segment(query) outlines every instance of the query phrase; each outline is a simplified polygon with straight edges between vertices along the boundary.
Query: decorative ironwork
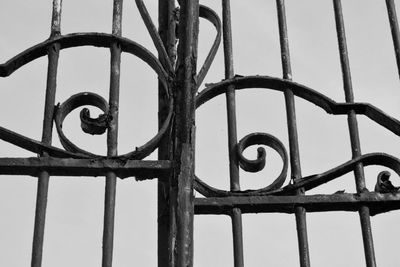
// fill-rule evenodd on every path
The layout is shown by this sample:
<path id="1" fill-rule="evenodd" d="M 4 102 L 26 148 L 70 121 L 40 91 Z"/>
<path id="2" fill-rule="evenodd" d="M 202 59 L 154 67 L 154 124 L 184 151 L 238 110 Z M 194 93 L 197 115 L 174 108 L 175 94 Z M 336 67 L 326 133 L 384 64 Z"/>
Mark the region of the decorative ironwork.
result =
<path id="1" fill-rule="evenodd" d="M 230 0 L 222 0 L 222 23 L 216 12 L 194 0 L 181 0 L 177 8 L 174 0 L 159 0 L 159 29 L 155 26 L 142 0 L 135 0 L 136 5 L 158 53 L 158 57 L 138 43 L 123 36 L 121 31 L 122 15 L 122 0 L 114 0 L 112 33 L 81 33 L 61 34 L 61 0 L 53 0 L 53 11 L 50 38 L 22 52 L 0 66 L 0 77 L 7 77 L 23 66 L 43 56 L 49 57 L 42 141 L 35 140 L 0 126 L 0 139 L 24 149 L 39 154 L 38 158 L 0 158 L 0 174 L 38 176 L 38 186 L 32 254 L 32 266 L 41 267 L 49 176 L 105 176 L 106 183 L 105 198 L 102 267 L 112 266 L 116 178 L 134 177 L 138 180 L 159 178 L 159 223 L 159 266 L 193 266 L 193 218 L 195 214 L 225 214 L 231 217 L 234 249 L 234 267 L 244 267 L 242 224 L 242 213 L 269 212 L 295 213 L 297 227 L 300 267 L 310 266 L 306 218 L 307 212 L 337 211 L 351 211 L 359 213 L 363 238 L 366 263 L 368 267 L 376 266 L 370 216 L 400 208 L 400 195 L 398 187 L 392 185 L 389 171 L 382 171 L 377 176 L 374 191 L 367 189 L 365 182 L 364 167 L 371 165 L 384 166 L 400 176 L 400 160 L 394 156 L 379 152 L 362 155 L 356 115 L 362 115 L 400 137 L 400 121 L 368 103 L 359 103 L 354 101 L 341 1 L 333 0 L 337 35 L 343 78 L 345 102 L 337 102 L 309 87 L 292 81 L 288 34 L 284 0 L 276 0 L 280 41 L 283 78 L 256 75 L 252 76 L 235 76 L 233 60 L 233 46 Z M 122 52 L 136 56 L 149 66 L 157 75 L 159 82 L 159 130 L 149 141 L 124 155 L 117 152 L 120 64 Z M 301 170 L 296 120 L 295 97 L 303 99 L 330 114 L 347 116 L 353 157 L 342 164 L 322 173 L 303 176 Z M 228 137 L 230 190 L 216 189 L 195 176 L 194 162 L 195 154 L 195 110 L 219 95 L 226 95 Z M 108 100 L 99 95 L 89 92 L 75 94 L 61 104 L 55 105 L 56 77 L 60 50 L 83 46 L 92 46 L 110 49 L 111 56 L 110 71 L 111 76 L 109 96 Z M 277 137 L 267 133 L 250 133 L 238 141 L 235 96 L 237 90 L 246 90 L 252 88 L 278 91 L 284 94 L 288 129 L 288 150 Z M 96 107 L 104 113 L 93 119 L 88 108 L 83 108 L 80 113 L 81 128 L 86 133 L 94 135 L 107 134 L 107 155 L 97 155 L 83 149 L 71 142 L 63 132 L 63 121 L 73 110 L 86 106 Z M 247 159 L 243 153 L 247 148 L 255 145 L 266 146 L 276 151 L 281 158 L 282 168 L 278 176 L 271 178 L 265 187 L 253 190 L 243 190 L 240 185 L 239 168 L 247 172 L 258 172 L 268 165 L 265 148 L 257 148 L 257 159 Z M 357 193 L 338 192 L 324 195 L 306 195 L 307 191 L 353 171 Z M 216 31 L 215 39 L 201 68 L 197 71 L 197 55 L 199 18 L 212 24 Z M 223 41 L 225 76 L 222 81 L 205 85 L 205 89 L 199 89 L 213 62 L 222 39 Z M 400 75 L 400 34 L 393 0 L 386 0 L 391 31 Z M 52 146 L 53 122 L 64 149 Z M 159 160 L 144 160 L 157 149 L 159 154 Z M 195 198 L 194 189 L 205 197 Z"/>
<path id="2" fill-rule="evenodd" d="M 269 134 L 263 133 L 253 133 L 244 137 L 238 144 L 237 149 L 239 164 L 242 169 L 249 172 L 257 172 L 262 170 L 266 163 L 266 153 L 264 147 L 259 147 L 257 150 L 258 154 L 256 160 L 249 160 L 243 155 L 243 151 L 247 148 L 253 145 L 263 145 L 268 146 L 275 150 L 280 156 L 283 162 L 282 170 L 278 177 L 269 185 L 261 189 L 256 190 L 234 191 L 233 192 L 215 189 L 202 181 L 198 178 L 196 178 L 195 187 L 198 192 L 207 197 L 213 196 L 214 197 L 223 197 L 233 195 L 254 195 L 267 194 L 270 192 L 280 188 L 286 180 L 288 164 L 287 152 L 282 143 L 275 137 Z"/>
<path id="3" fill-rule="evenodd" d="M 66 35 L 61 35 L 61 0 L 54 0 L 52 22 L 50 38 L 24 51 L 0 66 L 0 77 L 6 77 L 30 62 L 46 55 L 49 59 L 44 120 L 42 141 L 37 141 L 0 126 L 0 139 L 32 152 L 40 154 L 40 158 L 0 158 L 0 173 L 39 176 L 32 255 L 32 266 L 41 266 L 44 230 L 47 200 L 48 184 L 50 175 L 83 176 L 106 176 L 106 183 L 103 246 L 103 266 L 112 266 L 115 196 L 116 177 L 124 178 L 135 176 L 137 180 L 167 177 L 170 173 L 173 166 L 170 160 L 146 161 L 142 160 L 159 147 L 160 140 L 170 131 L 174 112 L 174 102 L 171 91 L 171 87 L 174 82 L 174 70 L 159 36 L 142 1 L 136 1 L 137 5 L 161 58 L 160 60 L 145 48 L 131 40 L 121 36 L 122 0 L 114 0 L 113 21 L 113 29 L 111 34 L 103 33 L 73 33 Z M 122 155 L 117 154 L 117 145 L 120 59 L 122 51 L 138 57 L 152 68 L 156 73 L 160 82 L 160 89 L 166 97 L 167 104 L 164 119 L 157 134 L 146 143 L 130 152 Z M 110 49 L 111 55 L 111 76 L 109 101 L 105 100 L 102 96 L 88 92 L 76 94 L 61 104 L 55 105 L 56 78 L 59 50 L 82 46 L 90 46 L 101 47 Z M 89 110 L 85 107 L 80 114 L 82 130 L 89 134 L 102 134 L 107 132 L 107 155 L 96 155 L 80 148 L 71 142 L 63 132 L 63 121 L 70 112 L 77 108 L 90 105 L 100 109 L 104 112 L 97 118 L 91 118 Z M 51 145 L 53 119 L 64 150 Z M 205 16 L 215 24 L 214 17 L 205 11 Z"/>
<path id="4" fill-rule="evenodd" d="M 226 214 L 232 218 L 232 225 L 234 248 L 234 266 L 244 266 L 241 213 L 273 212 L 294 213 L 296 217 L 300 262 L 300 266 L 310 266 L 306 219 L 306 212 L 336 211 L 335 210 L 359 212 L 364 243 L 366 266 L 376 266 L 370 219 L 371 216 L 399 208 L 398 188 L 392 185 L 389 179 L 390 173 L 386 171 L 379 172 L 374 192 L 370 192 L 365 184 L 364 167 L 371 165 L 386 167 L 399 174 L 400 159 L 384 153 L 361 154 L 356 115 L 363 115 L 400 137 L 400 122 L 371 104 L 355 102 L 353 96 L 341 1 L 333 0 L 338 41 L 346 102 L 339 103 L 312 89 L 292 81 L 292 77 L 284 0 L 276 0 L 281 50 L 283 79 L 265 76 L 240 76 L 234 74 L 233 65 L 230 0 L 222 0 L 225 67 L 225 80 L 213 84 L 209 84 L 196 96 L 196 108 L 217 96 L 225 94 L 227 101 L 229 158 L 231 187 L 229 191 L 214 188 L 202 181 L 199 177 L 195 178 L 195 189 L 205 197 L 195 199 L 195 214 Z M 348 119 L 351 144 L 353 154 L 352 159 L 323 173 L 306 176 L 301 175 L 294 97 L 299 97 L 333 115 L 346 115 Z M 290 181 L 286 176 L 287 158 L 285 149 L 279 140 L 272 136 L 261 133 L 253 133 L 237 142 L 236 124 L 235 91 L 252 88 L 273 90 L 283 92 L 285 99 L 288 127 L 291 177 Z M 263 144 L 274 148 L 283 160 L 283 168 L 278 178 L 268 187 L 256 190 L 240 190 L 238 167 L 250 172 L 260 171 L 265 165 L 265 151 L 262 147 L 257 150 L 257 160 L 244 159 L 242 152 L 249 145 Z M 324 195 L 304 195 L 307 191 L 329 182 L 350 172 L 354 173 L 357 189 L 355 194 L 340 192 Z M 392 0 L 386 1 L 397 60 L 400 36 L 394 4 Z M 286 179 L 288 184 L 283 186 Z"/>

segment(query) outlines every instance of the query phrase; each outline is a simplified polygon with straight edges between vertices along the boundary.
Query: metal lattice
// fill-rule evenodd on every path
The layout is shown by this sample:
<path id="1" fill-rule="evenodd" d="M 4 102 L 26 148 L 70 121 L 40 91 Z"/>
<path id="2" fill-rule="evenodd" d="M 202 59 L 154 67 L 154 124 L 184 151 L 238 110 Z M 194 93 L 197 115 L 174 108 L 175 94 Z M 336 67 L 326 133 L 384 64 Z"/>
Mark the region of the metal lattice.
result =
<path id="1" fill-rule="evenodd" d="M 345 95 L 345 103 L 337 102 L 306 86 L 292 81 L 292 76 L 284 0 L 276 0 L 280 41 L 283 78 L 256 75 L 252 76 L 235 75 L 233 60 L 230 0 L 222 0 L 222 23 L 216 12 L 194 0 L 159 0 L 159 30 L 154 24 L 142 0 L 136 0 L 136 5 L 158 52 L 158 57 L 136 42 L 124 37 L 121 32 L 122 16 L 122 0 L 114 0 L 112 33 L 74 33 L 65 35 L 61 33 L 61 0 L 54 0 L 50 38 L 24 51 L 0 66 L 0 77 L 7 77 L 25 64 L 44 56 L 48 56 L 48 67 L 44 119 L 41 141 L 34 140 L 0 126 L 0 139 L 21 148 L 39 154 L 34 158 L 0 158 L 0 175 L 29 175 L 38 177 L 38 185 L 32 255 L 32 266 L 41 266 L 49 178 L 53 176 L 105 176 L 106 184 L 104 218 L 102 266 L 112 266 L 116 178 L 135 177 L 139 180 L 158 178 L 158 266 L 193 266 L 193 220 L 195 214 L 221 214 L 230 216 L 232 224 L 234 255 L 234 267 L 244 266 L 242 223 L 242 213 L 268 213 L 273 212 L 294 214 L 296 219 L 300 266 L 310 266 L 306 218 L 307 212 L 342 211 L 353 211 L 359 214 L 367 267 L 376 266 L 370 218 L 375 215 L 400 208 L 400 195 L 389 179 L 390 174 L 386 171 L 379 173 L 374 191 L 365 187 L 364 167 L 370 165 L 383 166 L 400 175 L 400 160 L 393 156 L 383 153 L 362 154 L 356 116 L 361 115 L 398 136 L 400 135 L 400 122 L 371 104 L 354 102 L 341 0 L 333 0 L 336 26 Z M 159 131 L 144 144 L 125 154 L 117 154 L 121 53 L 132 54 L 149 65 L 158 76 L 159 86 Z M 353 157 L 341 165 L 322 173 L 306 176 L 302 176 L 296 121 L 295 96 L 317 106 L 328 114 L 347 116 Z M 227 105 L 230 190 L 216 189 L 196 176 L 194 171 L 195 139 L 195 110 L 218 95 L 225 95 Z M 56 78 L 60 50 L 82 46 L 109 48 L 111 54 L 109 99 L 89 92 L 77 93 L 61 104 L 56 105 Z M 251 88 L 276 91 L 284 94 L 289 141 L 289 153 L 278 138 L 270 134 L 257 132 L 248 135 L 238 140 L 235 97 L 236 91 Z M 83 149 L 73 143 L 63 131 L 63 120 L 75 109 L 86 105 L 98 107 L 104 113 L 93 119 L 88 109 L 83 109 L 80 114 L 82 130 L 90 134 L 107 134 L 107 155 L 97 155 Z M 263 145 L 276 151 L 282 160 L 282 170 L 270 185 L 256 190 L 240 190 L 239 167 L 247 172 L 257 172 L 263 169 L 266 163 L 266 150 L 259 147 L 257 159 L 249 161 L 243 153 L 247 148 L 256 145 Z M 319 195 L 306 195 L 307 191 L 351 172 L 354 173 L 357 192 Z M 202 67 L 196 71 L 199 28 L 199 19 L 204 19 L 215 27 L 216 37 Z M 206 85 L 204 89 L 200 87 L 217 53 L 221 40 L 223 44 L 225 75 L 222 81 Z M 394 0 L 386 0 L 395 53 L 400 74 L 400 36 L 394 4 Z M 51 145 L 54 125 L 64 149 Z M 145 159 L 158 148 L 158 160 Z M 194 191 L 204 197 L 194 197 Z"/>

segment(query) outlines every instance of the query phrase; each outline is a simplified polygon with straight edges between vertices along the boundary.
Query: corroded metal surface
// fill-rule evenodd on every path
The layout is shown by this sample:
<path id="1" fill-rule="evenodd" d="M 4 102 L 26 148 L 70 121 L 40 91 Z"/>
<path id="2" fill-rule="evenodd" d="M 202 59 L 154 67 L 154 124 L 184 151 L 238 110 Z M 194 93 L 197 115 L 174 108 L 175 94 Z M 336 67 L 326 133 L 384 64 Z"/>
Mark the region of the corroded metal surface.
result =
<path id="1" fill-rule="evenodd" d="M 157 191 L 158 195 L 157 204 L 157 223 L 158 227 L 157 231 L 158 239 L 157 241 L 158 267 L 166 267 L 175 266 L 175 259 L 172 249 L 175 243 L 176 229 L 176 223 L 174 215 L 175 208 L 174 197 L 170 197 L 173 193 L 170 186 L 172 176 L 170 175 L 163 179 L 159 179 Z M 174 0 L 159 0 L 159 30 L 159 34 L 162 42 L 167 52 L 169 60 L 174 67 L 176 56 L 176 8 Z M 161 140 L 158 150 L 158 158 L 161 160 L 169 160 L 173 158 L 171 139 L 172 134 L 170 130 Z M 160 128 L 167 115 L 168 101 L 168 97 L 164 91 L 161 83 L 159 83 L 158 100 L 158 107 L 159 111 L 158 124 Z M 160 60 L 163 56 L 159 53 Z"/>
<path id="2" fill-rule="evenodd" d="M 366 264 L 370 267 L 376 266 L 370 216 L 400 208 L 399 188 L 392 185 L 387 170 L 377 175 L 374 193 L 366 188 L 364 166 L 374 165 L 387 168 L 400 176 L 400 160 L 395 156 L 379 152 L 365 154 L 361 152 L 357 116 L 361 115 L 400 137 L 400 121 L 371 104 L 355 102 L 353 92 L 341 1 L 333 0 L 334 11 L 345 98 L 344 102 L 335 101 L 315 90 L 293 81 L 290 58 L 288 29 L 284 0 L 276 0 L 282 68 L 282 78 L 256 75 L 240 76 L 234 73 L 234 62 L 231 7 L 230 0 L 221 0 L 222 22 L 218 12 L 200 4 L 198 0 L 175 1 L 159 0 L 159 27 L 155 26 L 143 0 L 134 0 L 158 54 L 154 54 L 138 43 L 122 36 L 122 0 L 113 0 L 112 33 L 73 33 L 65 35 L 61 33 L 62 0 L 54 0 L 50 38 L 24 51 L 0 65 L 0 77 L 10 76 L 21 67 L 41 57 L 48 56 L 48 68 L 42 138 L 38 141 L 0 126 L 0 139 L 31 152 L 38 153 L 38 158 L 0 158 L 0 175 L 28 175 L 38 177 L 38 185 L 32 253 L 32 266 L 41 267 L 48 189 L 51 176 L 104 176 L 106 180 L 102 263 L 104 267 L 112 267 L 115 205 L 117 178 L 135 177 L 139 181 L 158 178 L 158 267 L 193 267 L 193 226 L 194 214 L 222 214 L 230 216 L 232 227 L 234 267 L 244 267 L 242 213 L 276 212 L 295 214 L 300 266 L 310 267 L 306 214 L 310 212 L 343 211 L 358 212 L 363 236 Z M 117 154 L 121 56 L 123 52 L 138 57 L 156 73 L 159 81 L 159 131 L 145 143 L 124 154 Z M 295 104 L 295 98 L 300 98 L 332 115 L 347 116 L 353 158 L 343 160 L 342 164 L 320 173 L 302 176 Z M 222 94 L 226 96 L 228 137 L 229 189 L 216 188 L 195 176 L 195 109 Z M 89 92 L 79 93 L 56 105 L 57 68 L 60 50 L 83 46 L 92 46 L 110 49 L 110 81 L 108 98 Z M 252 89 L 280 91 L 285 99 L 289 148 L 284 146 L 281 138 L 267 133 L 254 132 L 240 138 L 237 132 L 236 107 L 236 91 Z M 92 118 L 88 109 L 82 109 L 80 115 L 82 130 L 87 134 L 107 134 L 107 155 L 97 155 L 72 143 L 63 132 L 63 120 L 74 110 L 83 106 L 93 106 L 104 112 L 96 118 Z M 271 182 L 259 189 L 247 190 L 241 187 L 240 174 L 262 171 L 267 162 L 265 149 L 261 145 L 277 151 L 283 166 L 277 177 L 266 177 Z M 307 195 L 308 191 L 349 173 L 354 173 L 357 192 L 352 194 L 340 192 L 318 195 Z M 215 27 L 215 37 L 204 61 L 197 71 L 197 54 L 200 22 L 201 18 Z M 223 80 L 201 86 L 217 54 L 221 41 L 223 45 L 225 74 Z M 389 21 L 397 63 L 400 67 L 400 36 L 394 0 L 386 0 Z M 257 159 L 248 159 L 243 155 L 246 148 L 259 145 Z M 56 129 L 63 148 L 52 146 L 53 123 Z M 157 149 L 159 158 L 151 162 L 145 158 Z M 194 198 L 196 190 L 204 198 Z"/>
<path id="3" fill-rule="evenodd" d="M 195 203 L 195 210 L 196 214 L 229 214 L 230 210 L 235 207 L 241 209 L 243 213 L 260 213 L 264 212 L 285 213 L 295 213 L 296 207 L 301 206 L 305 208 L 307 212 L 343 211 L 353 212 L 357 212 L 359 208 L 365 205 L 369 206 L 371 210 L 371 215 L 374 215 L 393 210 L 400 209 L 400 193 L 382 194 L 369 192 L 358 194 L 343 193 L 339 192 L 327 195 L 275 196 L 250 196 L 211 198 L 196 198 Z"/>
<path id="4" fill-rule="evenodd" d="M 199 24 L 199 5 L 198 0 L 191 1 L 181 1 L 180 8 L 178 36 L 179 40 L 177 51 L 176 76 L 174 87 L 174 95 L 175 105 L 174 109 L 175 115 L 173 134 L 174 164 L 175 162 L 171 184 L 172 190 L 171 197 L 175 198 L 174 203 L 175 207 L 173 216 L 175 217 L 176 227 L 175 243 L 173 249 L 172 247 L 175 266 L 193 266 L 193 234 L 194 200 L 194 187 L 193 189 L 195 167 L 194 163 L 195 155 L 195 96 L 197 83 L 197 48 Z"/>
<path id="5" fill-rule="evenodd" d="M 50 146 L 52 142 L 53 119 L 55 99 L 56 94 L 57 74 L 59 55 L 60 47 L 59 43 L 55 42 L 48 46 L 45 51 L 48 57 L 48 63 L 46 89 L 43 125 L 42 132 L 42 138 L 41 143 L 45 145 Z M 36 201 L 35 218 L 32 248 L 31 267 L 40 267 L 42 262 L 43 245 L 46 215 L 48 190 L 50 177 L 48 171 L 41 171 L 38 175 L 37 194 Z M 61 31 L 61 10 L 62 0 L 53 0 L 53 10 L 51 24 L 51 29 L 50 38 L 53 38 L 59 35 Z M 44 152 L 39 154 L 41 156 L 46 157 L 48 153 Z"/>
<path id="6" fill-rule="evenodd" d="M 0 158 L 0 174 L 5 175 L 25 175 L 36 176 L 42 171 L 46 171 L 49 175 L 60 176 L 101 176 L 111 171 L 115 173 L 120 178 L 136 177 L 137 180 L 142 180 L 163 177 L 170 173 L 172 166 L 171 162 L 167 160 L 152 161 L 136 160 L 106 159 L 108 158 L 86 159 L 58 158 L 50 157 L 42 157 L 40 158 Z"/>

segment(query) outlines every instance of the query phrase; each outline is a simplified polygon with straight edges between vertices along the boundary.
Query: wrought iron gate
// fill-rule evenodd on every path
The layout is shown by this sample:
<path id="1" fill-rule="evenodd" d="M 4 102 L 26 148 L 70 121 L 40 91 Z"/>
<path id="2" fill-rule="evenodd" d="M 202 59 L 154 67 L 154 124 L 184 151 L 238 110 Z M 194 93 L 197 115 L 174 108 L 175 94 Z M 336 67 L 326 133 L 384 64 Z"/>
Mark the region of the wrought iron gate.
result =
<path id="1" fill-rule="evenodd" d="M 366 188 L 364 167 L 370 165 L 383 166 L 400 175 L 400 159 L 383 152 L 362 154 L 356 115 L 362 115 L 396 135 L 400 136 L 400 122 L 371 104 L 355 102 L 353 93 L 341 0 L 333 0 L 333 4 L 345 95 L 345 102 L 337 102 L 306 86 L 292 81 L 288 34 L 284 0 L 276 0 L 278 19 L 283 78 L 256 75 L 252 76 L 234 75 L 230 0 L 222 0 L 222 23 L 216 12 L 194 0 L 159 0 L 159 24 L 158 31 L 142 0 L 135 0 L 136 5 L 157 50 L 158 58 L 137 42 L 123 37 L 121 29 L 122 21 L 122 0 L 114 0 L 112 33 L 74 33 L 65 35 L 61 34 L 61 22 L 62 0 L 53 0 L 53 9 L 50 38 L 24 51 L 0 66 L 0 77 L 6 77 L 29 62 L 44 56 L 48 56 L 48 68 L 42 140 L 37 141 L 0 126 L 0 139 L 24 149 L 39 154 L 37 158 L 0 158 L 0 175 L 28 175 L 38 177 L 36 208 L 32 253 L 32 266 L 41 266 L 48 189 L 50 176 L 106 176 L 102 266 L 112 266 L 116 178 L 136 177 L 137 181 L 158 178 L 158 266 L 193 266 L 193 222 L 195 214 L 222 214 L 231 217 L 234 249 L 234 267 L 244 266 L 242 223 L 242 213 L 289 213 L 295 215 L 300 262 L 300 266 L 310 266 L 306 216 L 308 212 L 351 211 L 359 214 L 363 240 L 366 266 L 376 266 L 370 217 L 382 213 L 400 208 L 400 195 L 389 179 L 390 173 L 386 171 L 379 173 L 375 188 Z M 131 53 L 150 66 L 158 76 L 159 86 L 159 131 L 144 144 L 125 154 L 117 153 L 121 53 Z M 329 114 L 347 116 L 353 157 L 341 165 L 322 173 L 306 176 L 302 176 L 296 121 L 295 96 L 317 106 Z M 216 189 L 195 175 L 195 110 L 218 95 L 225 95 L 227 106 L 230 190 Z M 57 68 L 60 50 L 81 46 L 93 46 L 111 49 L 109 100 L 105 100 L 102 96 L 88 92 L 77 93 L 61 104 L 56 105 Z M 235 92 L 251 88 L 265 89 L 280 92 L 284 94 L 289 142 L 289 153 L 280 140 L 271 134 L 254 132 L 238 140 L 236 117 Z M 77 146 L 63 132 L 63 121 L 70 112 L 82 106 L 95 106 L 104 112 L 97 118 L 92 118 L 88 109 L 82 109 L 80 115 L 82 131 L 91 134 L 107 134 L 107 155 L 96 155 Z M 247 172 L 257 172 L 263 169 L 266 163 L 266 150 L 260 146 L 257 151 L 257 159 L 248 160 L 243 151 L 253 145 L 262 145 L 277 152 L 283 162 L 279 176 L 270 185 L 256 190 L 242 190 L 240 186 L 239 167 Z M 314 195 L 306 195 L 307 191 L 353 171 L 357 192 Z M 216 37 L 202 66 L 197 71 L 197 54 L 200 18 L 210 22 L 216 29 Z M 223 40 L 225 75 L 221 81 L 201 86 Z M 393 0 L 386 1 L 395 54 L 400 76 L 400 36 L 395 8 Z M 51 145 L 54 126 L 64 149 Z M 158 148 L 158 160 L 145 159 Z M 195 190 L 204 197 L 195 197 Z M 287 173 L 290 166 L 290 179 Z"/>

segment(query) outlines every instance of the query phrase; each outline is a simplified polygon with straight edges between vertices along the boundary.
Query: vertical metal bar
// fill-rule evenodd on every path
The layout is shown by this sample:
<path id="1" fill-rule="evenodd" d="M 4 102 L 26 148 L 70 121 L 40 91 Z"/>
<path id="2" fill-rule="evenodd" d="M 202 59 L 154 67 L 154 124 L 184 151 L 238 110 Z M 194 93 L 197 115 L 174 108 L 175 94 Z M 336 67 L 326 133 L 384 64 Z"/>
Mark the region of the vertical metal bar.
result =
<path id="1" fill-rule="evenodd" d="M 228 138 L 229 156 L 230 178 L 231 190 L 234 191 L 240 190 L 239 177 L 239 172 L 236 148 L 237 142 L 237 130 L 235 96 L 235 88 L 232 86 L 230 86 L 227 91 L 226 96 L 227 107 L 228 127 Z M 224 49 L 225 71 L 225 78 L 228 79 L 234 76 L 232 42 L 231 14 L 230 4 L 230 0 L 223 0 L 223 39 Z"/>
<path id="2" fill-rule="evenodd" d="M 391 31 L 393 42 L 395 53 L 398 70 L 399 78 L 400 76 L 400 33 L 399 28 L 396 11 L 394 0 L 386 0 L 386 3 L 389 21 L 391 29 Z"/>
<path id="3" fill-rule="evenodd" d="M 181 6 L 180 10 L 179 39 L 177 65 L 177 71 L 174 90 L 175 106 L 174 142 L 174 154 L 175 164 L 173 174 L 173 183 L 171 186 L 176 194 L 176 208 L 173 215 L 176 217 L 176 244 L 175 248 L 176 258 L 175 266 L 184 267 L 189 267 L 193 266 L 193 234 L 194 202 L 193 185 L 194 179 L 195 111 L 196 75 L 197 52 L 199 17 L 199 5 L 198 0 L 179 1 Z"/>
<path id="4" fill-rule="evenodd" d="M 107 156 L 117 156 L 118 126 L 118 116 L 119 98 L 120 76 L 121 48 L 116 41 L 111 45 L 110 74 L 109 110 L 109 114 L 111 119 L 107 134 Z M 108 172 L 106 176 L 105 195 L 104 217 L 103 242 L 102 267 L 112 267 L 114 227 L 115 207 L 116 185 L 116 175 L 112 172 Z M 113 9 L 112 34 L 119 36 L 121 36 L 122 22 L 122 10 L 123 0 L 114 0 Z"/>
<path id="5" fill-rule="evenodd" d="M 299 149 L 295 106 L 294 95 L 291 89 L 287 88 L 284 93 L 285 97 L 288 130 L 290 154 L 291 172 L 291 179 L 295 182 L 301 179 L 301 170 Z M 283 78 L 287 80 L 292 80 L 292 75 L 290 59 L 289 41 L 288 36 L 286 17 L 285 4 L 285 0 L 276 0 L 277 7 L 278 21 L 279 29 Z M 306 209 L 298 205 L 295 210 L 296 224 L 297 228 L 300 266 L 305 267 L 310 266 L 310 261 L 308 241 L 306 218 Z M 304 194 L 304 190 L 298 190 L 297 194 Z"/>
<path id="6" fill-rule="evenodd" d="M 233 209 L 232 210 L 231 216 L 232 228 L 233 239 L 234 261 L 234 266 L 237 267 L 243 267 L 244 265 L 243 241 L 242 218 L 242 213 L 240 209 L 239 208 L 235 208 Z"/>
<path id="7" fill-rule="evenodd" d="M 337 33 L 339 48 L 345 95 L 346 101 L 348 103 L 353 103 L 354 99 L 348 54 L 346 40 L 345 30 L 341 2 L 340 0 L 333 0 Z M 375 254 L 374 250 L 369 208 L 366 206 L 361 206 L 359 212 L 361 226 L 364 245 L 364 249 L 366 262 L 366 266 L 371 267 L 376 266 Z M 352 151 L 352 157 L 355 158 L 361 156 L 361 151 L 356 113 L 354 111 L 350 111 L 348 115 L 348 122 Z M 366 190 L 363 163 L 358 163 L 354 171 L 357 191 L 359 193 Z"/>
<path id="8" fill-rule="evenodd" d="M 300 266 L 304 267 L 306 266 L 310 266 L 310 258 L 309 253 L 308 238 L 306 220 L 306 209 L 302 207 L 296 207 L 295 211 L 296 225 L 297 229 L 298 243 L 300 259 Z M 296 194 L 303 194 L 305 193 L 299 190 Z"/>
<path id="9" fill-rule="evenodd" d="M 235 90 L 234 86 L 230 86 L 227 90 L 226 97 L 227 112 L 228 134 L 229 165 L 230 175 L 230 189 L 233 191 L 240 191 L 239 170 L 236 147 L 237 145 L 237 130 L 236 109 Z M 225 70 L 225 78 L 228 79 L 234 77 L 232 38 L 231 11 L 230 0 L 223 0 L 222 3 L 223 27 L 223 35 Z M 243 245 L 242 222 L 242 217 L 241 210 L 237 208 L 232 209 L 231 217 L 233 241 L 234 263 L 234 267 L 243 267 L 244 265 Z"/>
<path id="10" fill-rule="evenodd" d="M 31 264 L 32 267 L 40 267 L 42 262 L 43 245 L 46 213 L 49 181 L 49 174 L 45 171 L 41 171 L 38 176 L 38 180 L 36 204 L 34 229 Z M 54 43 L 48 50 L 48 64 L 47 77 L 46 92 L 44 114 L 42 136 L 42 142 L 47 145 L 51 145 L 52 139 L 53 116 L 54 110 L 58 61 L 60 47 L 58 43 Z M 61 10 L 62 0 L 53 0 L 53 6 L 50 39 L 60 34 Z M 45 157 L 48 155 L 44 153 L 40 156 Z"/>
<path id="11" fill-rule="evenodd" d="M 158 267 L 168 267 L 173 266 L 174 261 L 169 248 L 173 247 L 173 244 L 171 243 L 170 234 L 173 230 L 170 225 L 176 225 L 170 222 L 173 216 L 170 216 L 169 189 L 170 183 L 166 179 L 158 180 Z M 168 55 L 172 63 L 174 60 L 176 55 L 175 42 L 175 17 L 174 19 L 175 4 L 175 0 L 159 0 L 159 33 L 162 41 L 167 50 Z M 163 84 L 159 83 L 159 114 L 159 126 L 160 128 L 167 115 L 168 101 L 165 91 L 162 88 Z M 171 154 L 172 152 L 170 142 L 172 134 L 168 133 L 163 138 L 160 143 L 158 150 L 158 159 L 171 159 Z"/>

